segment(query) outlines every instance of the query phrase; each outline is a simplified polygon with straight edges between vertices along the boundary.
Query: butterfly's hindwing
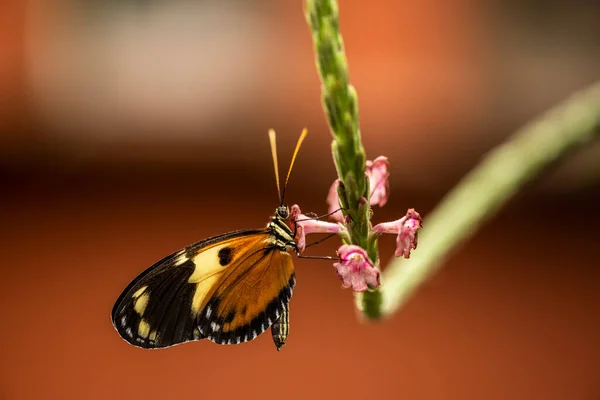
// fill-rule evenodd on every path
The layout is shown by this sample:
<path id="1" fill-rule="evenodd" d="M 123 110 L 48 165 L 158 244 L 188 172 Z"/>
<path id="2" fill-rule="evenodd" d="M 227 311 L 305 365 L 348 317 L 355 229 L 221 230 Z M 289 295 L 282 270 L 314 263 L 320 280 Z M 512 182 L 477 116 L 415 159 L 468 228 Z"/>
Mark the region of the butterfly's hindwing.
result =
<path id="1" fill-rule="evenodd" d="M 291 298 L 295 282 L 295 278 L 291 256 L 277 248 L 270 248 L 268 257 L 263 257 L 255 264 L 250 267 L 252 274 L 239 274 L 243 276 L 237 284 L 233 284 L 224 279 L 221 286 L 217 289 L 200 316 L 199 323 L 199 330 L 201 334 L 217 344 L 236 344 L 252 340 L 269 328 L 285 310 Z"/>

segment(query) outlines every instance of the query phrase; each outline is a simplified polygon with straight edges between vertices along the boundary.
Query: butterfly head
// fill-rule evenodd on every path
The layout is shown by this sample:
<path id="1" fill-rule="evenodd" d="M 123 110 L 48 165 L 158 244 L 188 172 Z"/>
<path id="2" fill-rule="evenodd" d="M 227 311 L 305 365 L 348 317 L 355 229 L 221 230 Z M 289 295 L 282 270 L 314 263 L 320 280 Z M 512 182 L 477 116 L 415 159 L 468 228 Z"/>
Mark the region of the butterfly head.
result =
<path id="1" fill-rule="evenodd" d="M 284 220 L 288 220 L 289 218 L 289 210 L 288 206 L 284 205 L 280 205 L 282 206 L 277 207 L 276 212 L 276 216 L 280 219 Z"/>

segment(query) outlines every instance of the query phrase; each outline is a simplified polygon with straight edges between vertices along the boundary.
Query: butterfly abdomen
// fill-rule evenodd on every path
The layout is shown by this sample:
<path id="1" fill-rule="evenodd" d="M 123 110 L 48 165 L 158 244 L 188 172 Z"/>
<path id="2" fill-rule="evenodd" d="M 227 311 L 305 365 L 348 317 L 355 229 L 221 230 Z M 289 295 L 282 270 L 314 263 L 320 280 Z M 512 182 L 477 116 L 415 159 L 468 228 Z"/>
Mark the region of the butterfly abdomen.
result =
<path id="1" fill-rule="evenodd" d="M 289 334 L 289 313 L 288 304 L 280 316 L 273 324 L 271 328 L 273 340 L 278 351 L 285 345 L 287 338 Z"/>

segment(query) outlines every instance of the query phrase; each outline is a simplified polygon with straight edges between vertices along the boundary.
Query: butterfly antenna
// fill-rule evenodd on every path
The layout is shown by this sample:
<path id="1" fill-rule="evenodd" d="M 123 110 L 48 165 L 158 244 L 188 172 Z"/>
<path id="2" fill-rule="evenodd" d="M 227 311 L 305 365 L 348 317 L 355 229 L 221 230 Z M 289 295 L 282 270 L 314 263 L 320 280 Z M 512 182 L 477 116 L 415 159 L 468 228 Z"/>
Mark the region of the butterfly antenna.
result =
<path id="1" fill-rule="evenodd" d="M 302 143 L 304 140 L 307 134 L 307 128 L 304 128 L 297 143 L 295 150 L 293 154 L 288 172 L 286 178 L 283 190 L 280 200 L 281 200 L 281 205 L 283 205 L 283 200 L 288 181 L 292 170 L 293 165 Z"/>
<path id="2" fill-rule="evenodd" d="M 283 199 L 282 198 L 282 194 L 280 189 L 279 176 L 278 163 L 276 143 L 276 134 L 274 130 L 270 129 L 268 133 L 269 137 L 272 155 L 274 165 L 275 175 L 277 187 L 280 203 L 282 204 Z"/>

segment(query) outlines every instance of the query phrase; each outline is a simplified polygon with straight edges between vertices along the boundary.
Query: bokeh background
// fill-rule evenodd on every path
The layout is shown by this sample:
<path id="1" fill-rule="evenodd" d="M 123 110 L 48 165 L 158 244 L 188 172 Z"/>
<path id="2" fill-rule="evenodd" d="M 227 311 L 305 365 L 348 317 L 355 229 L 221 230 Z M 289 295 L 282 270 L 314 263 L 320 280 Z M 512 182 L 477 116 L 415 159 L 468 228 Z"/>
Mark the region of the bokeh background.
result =
<path id="1" fill-rule="evenodd" d="M 583 150 L 530 186 L 477 235 L 455 252 L 442 269 L 391 321 L 366 324 L 357 319 L 351 292 L 342 289 L 329 262 L 296 260 L 298 283 L 291 306 L 291 333 L 286 348 L 276 353 L 269 334 L 241 346 L 219 346 L 205 341 L 153 352 L 133 348 L 120 339 L 110 324 L 110 310 L 119 293 L 134 276 L 159 258 L 201 238 L 235 229 L 262 227 L 278 204 L 266 132 L 276 128 L 283 171 L 302 127 L 310 128 L 287 190 L 287 200 L 311 212 L 324 213 L 326 193 L 336 174 L 329 153 L 330 138 L 320 102 L 320 87 L 301 1 L 64 0 L 8 1 L 0 3 L 0 177 L 1 183 L 0 399 L 149 399 L 208 398 L 555 399 L 600 399 L 600 394 L 599 147 Z M 353 83 L 358 90 L 363 137 L 369 159 L 384 154 L 392 161 L 392 195 L 386 208 L 375 210 L 375 221 L 396 219 L 413 206 L 425 216 L 443 196 L 486 152 L 533 116 L 600 77 L 600 5 L 595 2 L 538 0 L 438 0 L 340 0 L 341 22 Z M 332 254 L 337 246 L 335 238 L 314 248 L 314 254 Z M 383 260 L 393 255 L 394 237 L 380 241 Z"/>

